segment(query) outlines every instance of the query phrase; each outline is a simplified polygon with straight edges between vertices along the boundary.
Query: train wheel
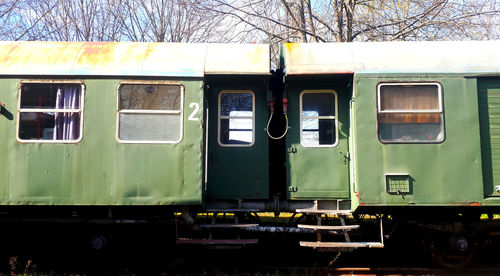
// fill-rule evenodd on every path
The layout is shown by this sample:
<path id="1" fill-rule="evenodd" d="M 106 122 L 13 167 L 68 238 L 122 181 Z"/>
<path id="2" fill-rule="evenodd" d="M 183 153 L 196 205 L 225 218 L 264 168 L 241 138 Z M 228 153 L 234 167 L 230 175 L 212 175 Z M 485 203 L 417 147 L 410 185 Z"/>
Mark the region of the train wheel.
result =
<path id="1" fill-rule="evenodd" d="M 90 238 L 90 244 L 92 249 L 97 251 L 105 249 L 108 245 L 108 243 L 106 237 L 102 235 L 94 235 L 94 236 Z"/>
<path id="2" fill-rule="evenodd" d="M 424 238 L 424 245 L 433 262 L 440 267 L 451 269 L 458 269 L 471 266 L 475 261 L 481 250 L 481 243 L 476 239 L 462 235 L 436 234 Z"/>

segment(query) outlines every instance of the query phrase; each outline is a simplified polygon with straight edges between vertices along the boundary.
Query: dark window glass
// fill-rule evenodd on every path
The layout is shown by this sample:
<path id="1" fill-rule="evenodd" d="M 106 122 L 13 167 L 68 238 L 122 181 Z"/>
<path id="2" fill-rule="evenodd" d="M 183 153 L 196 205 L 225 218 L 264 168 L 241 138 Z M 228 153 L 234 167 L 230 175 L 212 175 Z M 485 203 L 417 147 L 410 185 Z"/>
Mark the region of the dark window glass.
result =
<path id="1" fill-rule="evenodd" d="M 220 116 L 231 116 L 231 111 L 247 111 L 252 112 L 253 100 L 253 95 L 250 93 L 233 93 L 223 92 L 220 96 Z"/>
<path id="2" fill-rule="evenodd" d="M 48 84 L 40 83 L 29 83 L 21 85 L 20 100 L 19 125 L 19 131 L 18 136 L 20 140 L 51 141 L 73 141 L 81 138 L 82 91 L 80 84 L 74 84 L 52 83 Z"/>
<path id="3" fill-rule="evenodd" d="M 335 95 L 332 93 L 304 93 L 302 96 L 302 110 L 303 114 L 306 112 L 316 112 L 317 116 L 335 116 Z"/>

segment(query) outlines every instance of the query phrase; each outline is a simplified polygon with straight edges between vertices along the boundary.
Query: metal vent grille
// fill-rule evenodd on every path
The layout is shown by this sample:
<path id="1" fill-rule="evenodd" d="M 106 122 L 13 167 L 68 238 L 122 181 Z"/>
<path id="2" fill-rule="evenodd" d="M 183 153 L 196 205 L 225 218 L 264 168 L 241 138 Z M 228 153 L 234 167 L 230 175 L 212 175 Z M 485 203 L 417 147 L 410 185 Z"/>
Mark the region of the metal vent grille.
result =
<path id="1" fill-rule="evenodd" d="M 409 174 L 387 174 L 385 175 L 386 185 L 386 190 L 388 193 L 401 194 L 406 193 L 410 193 L 410 182 L 411 182 Z"/>

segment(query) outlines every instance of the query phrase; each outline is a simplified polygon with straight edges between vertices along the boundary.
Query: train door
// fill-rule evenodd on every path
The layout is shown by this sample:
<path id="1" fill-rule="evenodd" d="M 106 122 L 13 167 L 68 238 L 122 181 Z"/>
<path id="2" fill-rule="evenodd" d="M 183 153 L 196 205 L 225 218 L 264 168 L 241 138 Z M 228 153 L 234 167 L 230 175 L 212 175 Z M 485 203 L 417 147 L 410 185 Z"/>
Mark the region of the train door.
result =
<path id="1" fill-rule="evenodd" d="M 351 95 L 348 80 L 340 79 L 331 80 L 324 77 L 296 77 L 287 79 L 286 92 L 288 96 L 289 104 L 288 112 L 290 128 L 287 138 L 287 171 L 288 195 L 290 199 L 340 199 L 349 197 L 349 157 L 348 144 L 349 122 L 349 102 Z"/>
<path id="2" fill-rule="evenodd" d="M 486 78 L 478 80 L 478 93 L 479 111 L 480 127 L 483 177 L 483 181 L 485 196 L 500 196 L 500 120 L 498 117 L 500 113 L 500 78 Z"/>
<path id="3" fill-rule="evenodd" d="M 225 79 L 221 77 L 210 79 L 207 91 L 208 109 L 208 146 L 207 197 L 215 199 L 255 199 L 268 197 L 268 141 L 264 129 L 267 112 L 265 99 L 267 83 L 264 77 L 244 78 Z"/>

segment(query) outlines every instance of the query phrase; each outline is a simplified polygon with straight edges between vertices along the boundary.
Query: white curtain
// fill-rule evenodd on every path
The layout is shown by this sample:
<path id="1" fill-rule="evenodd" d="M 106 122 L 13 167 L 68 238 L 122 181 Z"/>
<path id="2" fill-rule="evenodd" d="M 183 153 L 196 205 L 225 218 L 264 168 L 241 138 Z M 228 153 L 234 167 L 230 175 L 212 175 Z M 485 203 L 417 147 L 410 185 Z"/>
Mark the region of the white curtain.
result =
<path id="1" fill-rule="evenodd" d="M 80 112 L 56 112 L 55 117 L 54 140 L 76 140 L 80 135 Z M 80 87 L 76 86 L 65 86 L 57 90 L 56 104 L 55 109 L 80 109 Z"/>

